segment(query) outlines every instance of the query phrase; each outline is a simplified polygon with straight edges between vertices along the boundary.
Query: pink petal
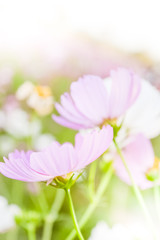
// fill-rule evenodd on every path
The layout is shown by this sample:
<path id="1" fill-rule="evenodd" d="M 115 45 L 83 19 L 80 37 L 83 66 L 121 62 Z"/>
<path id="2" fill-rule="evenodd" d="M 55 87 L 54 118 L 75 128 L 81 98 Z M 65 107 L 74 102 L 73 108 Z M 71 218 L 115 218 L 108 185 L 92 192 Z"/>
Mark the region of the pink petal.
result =
<path id="1" fill-rule="evenodd" d="M 7 177 L 23 181 L 30 182 L 43 181 L 48 180 L 48 177 L 41 175 L 34 171 L 29 167 L 29 159 L 32 152 L 29 152 L 25 153 L 24 151 L 20 151 L 20 152 L 16 150 L 16 151 L 10 154 L 9 155 L 9 160 L 8 160 L 5 158 L 4 157 L 5 163 L 0 163 L 0 172 Z"/>
<path id="2" fill-rule="evenodd" d="M 77 108 L 84 116 L 90 120 L 95 124 L 99 124 L 107 117 L 108 111 L 108 97 L 107 92 L 104 86 L 103 81 L 102 79 L 96 76 L 89 76 L 89 75 L 82 78 L 81 78 L 76 82 L 72 83 L 71 88 L 71 96 Z"/>
<path id="3" fill-rule="evenodd" d="M 145 173 L 153 166 L 154 160 L 154 154 L 153 149 L 151 143 L 144 135 L 140 134 L 139 134 L 135 136 L 132 136 L 132 140 L 122 151 L 124 157 L 130 170 L 133 177 L 137 185 L 138 185 L 143 189 L 153 186 L 151 182 L 146 179 Z M 117 175 L 124 181 L 128 184 L 131 184 L 130 179 L 119 156 L 117 156 L 114 162 L 114 166 L 116 170 Z"/>
<path id="4" fill-rule="evenodd" d="M 87 128 L 83 125 L 81 125 L 68 120 L 60 116 L 52 115 L 52 119 L 57 123 L 65 127 L 66 127 L 77 130 L 84 128 Z"/>
<path id="5" fill-rule="evenodd" d="M 76 106 L 71 97 L 68 93 L 66 93 L 61 96 L 61 104 L 64 110 L 65 109 L 69 115 L 69 120 L 71 115 L 72 117 L 73 115 L 73 120 L 78 123 L 81 124 L 88 125 L 88 126 L 93 123 L 92 122 L 86 118 L 83 114 L 80 113 L 76 107 Z"/>
<path id="6" fill-rule="evenodd" d="M 76 162 L 76 154 L 72 144 L 68 143 L 66 143 L 62 145 L 58 145 L 56 141 L 55 141 L 48 147 L 43 151 L 42 152 L 34 153 L 31 156 L 30 164 L 32 168 L 40 173 L 45 174 L 50 176 L 50 178 L 53 178 L 57 176 L 61 176 L 71 172 L 73 170 L 74 162 L 75 160 Z"/>
<path id="7" fill-rule="evenodd" d="M 140 90 L 140 80 L 137 76 L 125 69 L 121 68 L 120 68 L 116 71 L 111 70 L 112 85 L 110 95 L 110 118 L 112 119 L 118 117 L 123 114 L 124 114 L 127 109 L 133 104 L 139 94 Z"/>
<path id="8" fill-rule="evenodd" d="M 87 124 L 87 126 L 93 123 L 90 122 L 92 121 L 90 121 L 85 117 L 76 115 L 76 111 L 77 111 L 73 103 L 73 108 L 72 112 L 70 112 L 65 108 L 59 104 L 57 103 L 56 102 L 55 107 L 56 109 L 61 116 L 65 119 L 72 122 L 77 124 L 86 126 Z"/>
<path id="9" fill-rule="evenodd" d="M 91 133 L 88 133 L 83 136 L 79 133 L 76 135 L 75 142 L 75 147 L 78 157 L 78 163 L 76 167 L 77 170 L 83 168 L 90 163 L 95 160 L 103 154 L 107 149 L 111 143 L 113 138 L 113 131 L 112 127 L 108 125 L 109 126 L 105 127 L 101 130 L 99 132 L 97 131 L 96 130 Z"/>
<path id="10" fill-rule="evenodd" d="M 82 137 L 77 133 L 75 149 L 71 143 L 65 143 L 62 145 L 55 141 L 42 151 L 40 152 L 28 152 L 26 153 L 23 151 L 20 152 L 16 150 L 14 153 L 9 154 L 9 159 L 4 158 L 5 163 L 0 163 L 0 172 L 4 175 L 10 178 L 28 182 L 45 181 L 56 177 L 57 176 L 62 176 L 68 173 L 76 171 L 81 169 L 87 165 L 91 162 L 97 159 L 108 147 L 112 140 L 113 136 L 113 129 L 109 126 L 97 131 L 93 131 L 92 134 L 88 133 Z"/>

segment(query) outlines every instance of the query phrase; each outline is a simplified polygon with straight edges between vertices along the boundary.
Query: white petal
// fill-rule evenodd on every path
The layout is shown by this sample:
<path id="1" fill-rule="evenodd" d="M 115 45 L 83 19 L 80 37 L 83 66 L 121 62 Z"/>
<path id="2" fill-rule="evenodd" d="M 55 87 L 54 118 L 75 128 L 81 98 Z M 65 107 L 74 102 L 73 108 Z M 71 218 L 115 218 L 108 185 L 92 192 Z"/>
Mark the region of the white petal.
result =
<path id="1" fill-rule="evenodd" d="M 134 104 L 128 110 L 126 115 L 125 116 L 123 125 L 124 127 L 129 129 L 131 133 L 136 133 L 140 132 L 144 134 L 145 136 L 149 138 L 153 138 L 159 135 L 160 133 L 160 94 L 158 90 L 148 82 L 144 80 L 142 82 L 142 88 L 139 96 Z"/>

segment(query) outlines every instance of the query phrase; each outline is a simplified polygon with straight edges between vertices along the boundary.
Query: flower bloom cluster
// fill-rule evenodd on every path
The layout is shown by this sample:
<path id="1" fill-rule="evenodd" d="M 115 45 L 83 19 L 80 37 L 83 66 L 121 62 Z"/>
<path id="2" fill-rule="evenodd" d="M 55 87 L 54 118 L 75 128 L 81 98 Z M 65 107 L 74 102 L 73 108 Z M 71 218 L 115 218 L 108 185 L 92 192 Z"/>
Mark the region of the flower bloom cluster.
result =
<path id="1" fill-rule="evenodd" d="M 121 148 L 128 165 L 134 176 L 137 184 L 142 188 L 153 187 L 153 183 L 147 180 L 146 175 L 149 169 L 153 167 L 155 160 L 153 149 L 149 139 L 157 136 L 160 132 L 160 94 L 153 86 L 126 69 L 120 68 L 117 70 L 111 70 L 110 77 L 104 80 L 95 76 L 86 76 L 73 83 L 70 88 L 70 93 L 66 93 L 61 96 L 61 104 L 54 104 L 60 116 L 53 115 L 53 119 L 58 123 L 64 126 L 78 130 L 99 127 L 109 124 L 117 126 L 119 130 L 116 138 Z M 115 153 L 115 149 L 112 148 L 112 152 L 115 159 L 114 164 L 117 174 L 121 179 L 130 184 L 129 178 L 119 157 Z M 145 102 L 147 107 L 143 106 Z"/>
<path id="2" fill-rule="evenodd" d="M 0 169 L 1 173 L 9 177 L 25 181 L 47 181 L 56 177 L 65 175 L 83 168 L 101 155 L 109 146 L 113 137 L 110 125 L 119 130 L 114 135 L 119 144 L 126 159 L 129 168 L 135 176 L 136 182 L 141 188 L 153 187 L 153 183 L 148 180 L 146 176 L 153 169 L 159 172 L 159 164 L 155 164 L 155 158 L 152 146 L 149 139 L 157 136 L 160 132 L 160 96 L 158 91 L 152 86 L 127 69 L 120 68 L 110 72 L 110 77 L 104 80 L 96 76 L 86 76 L 71 84 L 70 93 L 66 93 L 61 96 L 61 104 L 56 103 L 56 108 L 60 116 L 53 115 L 53 119 L 58 123 L 64 126 L 78 130 L 94 128 L 98 127 L 101 129 L 98 133 L 94 131 L 83 136 L 77 134 L 75 140 L 75 148 L 69 143 L 64 143 L 61 147 L 58 142 L 54 142 L 42 151 L 37 153 L 29 152 L 26 153 L 17 151 L 9 155 L 9 159 L 4 158 L 5 163 L 0 163 Z M 30 99 L 33 91 L 38 93 L 39 97 L 45 98 L 49 96 L 48 89 L 40 87 L 36 88 L 30 85 L 21 86 L 21 90 L 25 90 L 25 94 L 21 94 L 23 91 L 18 90 L 17 95 L 19 98 L 24 97 Z M 130 181 L 120 159 L 113 148 L 111 147 L 111 152 L 115 158 L 114 165 L 117 175 L 130 185 Z M 144 101 L 147 105 L 147 108 L 144 108 Z M 106 124 L 108 128 L 103 128 Z"/>
<path id="3" fill-rule="evenodd" d="M 8 158 L 4 157 L 4 162 L 0 162 L 0 172 L 6 177 L 26 182 L 46 182 L 56 187 L 64 188 L 67 194 L 70 194 L 70 188 L 75 181 L 73 178 L 75 174 L 79 177 L 82 170 L 88 165 L 97 159 L 103 154 L 103 160 L 112 160 L 117 176 L 129 185 L 135 183 L 142 189 L 148 188 L 155 185 L 155 179 L 158 185 L 160 169 L 159 159 L 155 156 L 152 145 L 150 140 L 160 134 L 160 94 L 155 88 L 132 72 L 126 69 L 120 68 L 116 70 L 112 70 L 109 77 L 105 79 L 95 76 L 88 75 L 71 84 L 70 93 L 64 93 L 61 97 L 61 103 L 56 103 L 55 106 L 60 116 L 52 115 L 53 119 L 62 126 L 81 131 L 75 135 L 75 145 L 68 142 L 61 145 L 57 141 L 53 141 L 42 150 L 43 139 L 40 139 L 40 145 L 36 148 L 41 150 L 37 152 L 29 151 L 25 152 L 16 150 L 8 155 Z M 36 86 L 27 82 L 18 89 L 17 94 L 18 100 L 27 100 L 27 104 L 32 108 L 36 110 L 38 114 L 43 115 L 50 113 L 53 106 L 53 100 L 49 87 Z M 117 226 L 110 229 L 105 225 L 104 230 L 99 233 L 102 234 L 101 239 L 118 239 L 122 232 L 123 239 L 136 239 L 130 232 L 121 226 Z M 90 240 L 98 239 L 100 235 L 95 228 L 91 235 Z M 46 139 L 51 142 L 50 136 L 42 136 Z M 80 230 L 76 227 L 78 235 L 81 237 Z M 143 106 L 145 102 L 147 107 Z"/>

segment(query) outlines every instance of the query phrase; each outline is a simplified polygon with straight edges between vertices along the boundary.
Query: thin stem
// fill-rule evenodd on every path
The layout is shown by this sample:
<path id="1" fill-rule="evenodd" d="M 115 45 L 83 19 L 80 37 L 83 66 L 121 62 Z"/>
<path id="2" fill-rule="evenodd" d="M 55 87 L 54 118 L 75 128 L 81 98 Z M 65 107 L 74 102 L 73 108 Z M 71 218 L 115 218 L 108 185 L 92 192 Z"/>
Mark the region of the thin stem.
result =
<path id="1" fill-rule="evenodd" d="M 99 202 L 106 189 L 106 188 L 110 181 L 111 177 L 113 173 L 113 169 L 111 165 L 110 168 L 109 168 L 107 173 L 104 176 L 102 180 L 96 193 L 92 203 L 89 206 L 81 219 L 79 223 L 80 229 L 82 229 L 85 225 L 93 213 Z M 74 229 L 68 236 L 66 239 L 66 240 L 70 240 L 74 239 L 76 235 L 76 231 Z"/>
<path id="2" fill-rule="evenodd" d="M 143 211 L 145 217 L 148 223 L 149 227 L 150 227 L 154 237 L 155 240 L 156 238 L 156 236 L 153 223 L 147 208 L 144 201 L 143 197 L 139 189 L 134 180 L 130 171 L 128 167 L 125 159 L 115 139 L 113 139 L 113 141 L 115 145 L 117 152 L 119 155 L 121 159 L 128 174 L 131 181 L 134 192 L 137 199 Z"/>
<path id="3" fill-rule="evenodd" d="M 36 195 L 33 195 L 31 192 L 30 195 L 29 194 L 31 200 L 35 206 L 37 209 L 37 207 L 40 208 L 44 215 L 45 214 L 49 211 L 48 210 L 49 206 L 48 205 L 47 199 L 46 199 L 44 191 L 42 187 L 40 185 L 40 193 Z M 33 182 L 32 184 L 34 184 Z"/>
<path id="4" fill-rule="evenodd" d="M 89 196 L 91 200 L 92 201 L 93 201 L 95 193 L 95 175 L 96 171 L 97 161 L 95 161 L 91 164 L 89 174 L 89 179 L 88 186 Z"/>
<path id="5" fill-rule="evenodd" d="M 36 233 L 35 228 L 33 224 L 31 224 L 27 227 L 28 239 L 29 240 L 36 240 Z"/>
<path id="6" fill-rule="evenodd" d="M 156 184 L 156 180 L 155 182 L 154 187 L 154 196 L 156 209 L 159 221 L 160 221 L 160 198 L 159 185 Z"/>
<path id="7" fill-rule="evenodd" d="M 40 193 L 37 198 L 41 209 L 45 214 L 48 210 L 48 203 L 45 195 L 44 190 L 45 189 L 41 188 Z"/>
<path id="8" fill-rule="evenodd" d="M 69 205 L 70 209 L 70 211 L 74 225 L 75 229 L 77 233 L 77 235 L 80 240 L 84 240 L 84 239 L 81 232 L 76 218 L 75 211 L 73 205 L 72 199 L 71 196 L 70 189 L 65 189 L 68 200 Z"/>
<path id="9" fill-rule="evenodd" d="M 54 223 L 57 219 L 59 214 L 59 212 L 61 208 L 64 201 L 65 196 L 65 192 L 63 190 L 59 189 L 56 194 L 54 202 L 52 206 L 49 214 L 45 217 L 45 221 L 43 233 L 42 240 L 50 240 L 52 236 L 52 231 Z"/>

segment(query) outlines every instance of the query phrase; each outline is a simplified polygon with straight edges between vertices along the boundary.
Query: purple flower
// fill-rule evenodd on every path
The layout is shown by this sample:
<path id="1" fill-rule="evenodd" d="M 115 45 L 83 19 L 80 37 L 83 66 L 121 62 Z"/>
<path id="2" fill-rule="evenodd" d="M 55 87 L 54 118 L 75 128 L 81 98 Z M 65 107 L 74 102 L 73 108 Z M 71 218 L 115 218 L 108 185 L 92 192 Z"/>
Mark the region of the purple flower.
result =
<path id="1" fill-rule="evenodd" d="M 72 83 L 70 89 L 70 93 L 64 93 L 61 97 L 61 105 L 56 102 L 56 108 L 60 115 L 60 116 L 53 115 L 53 119 L 58 123 L 64 126 L 78 130 L 83 129 L 91 128 L 96 126 L 103 125 L 104 121 L 115 119 L 124 114 L 127 109 L 133 104 L 137 97 L 140 91 L 140 79 L 135 75 L 131 72 L 120 67 L 117 71 L 113 70 L 110 73 L 110 77 L 106 83 L 99 77 L 95 76 L 85 76 L 77 81 Z"/>
<path id="2" fill-rule="evenodd" d="M 47 148 L 40 152 L 28 152 L 20 151 L 16 150 L 15 152 L 9 154 L 8 159 L 4 158 L 5 163 L 0 162 L 0 172 L 7 177 L 23 181 L 30 182 L 47 181 L 59 176 L 64 176 L 69 173 L 78 171 L 86 166 L 98 158 L 102 154 L 105 152 L 111 143 L 113 138 L 113 131 L 112 127 L 108 126 L 101 129 L 103 130 L 95 130 L 90 133 L 86 133 L 85 135 L 77 134 L 75 138 L 75 146 L 68 142 L 61 145 L 55 141 L 50 144 Z"/>

